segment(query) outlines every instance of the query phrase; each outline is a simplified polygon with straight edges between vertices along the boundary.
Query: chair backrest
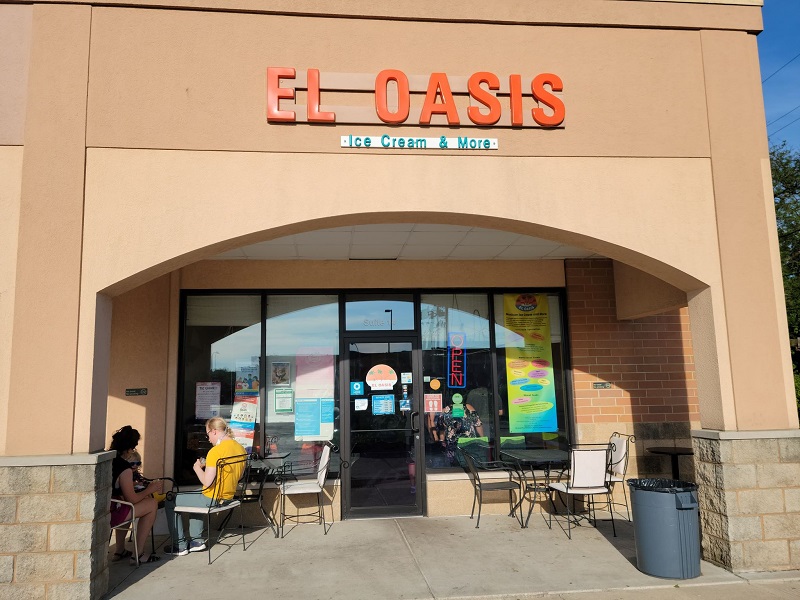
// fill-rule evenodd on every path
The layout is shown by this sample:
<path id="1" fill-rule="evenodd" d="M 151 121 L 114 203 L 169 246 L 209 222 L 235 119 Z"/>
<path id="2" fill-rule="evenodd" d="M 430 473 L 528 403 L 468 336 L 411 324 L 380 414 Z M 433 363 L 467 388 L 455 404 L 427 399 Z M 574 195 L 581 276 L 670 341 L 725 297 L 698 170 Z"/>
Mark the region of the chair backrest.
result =
<path id="1" fill-rule="evenodd" d="M 466 437 L 457 439 L 457 449 L 461 451 L 456 453 L 456 458 L 462 467 L 466 466 L 463 462 L 463 455 L 469 454 L 476 462 L 489 462 L 492 458 L 492 450 L 487 437 L 468 438 Z"/>
<path id="2" fill-rule="evenodd" d="M 465 448 L 459 447 L 458 449 L 465 465 L 469 476 L 472 482 L 476 486 L 480 484 L 480 479 L 473 455 Z"/>
<path id="3" fill-rule="evenodd" d="M 610 437 L 609 442 L 611 445 L 610 465 L 609 472 L 624 477 L 627 471 L 627 467 L 629 455 L 629 447 L 631 442 L 635 442 L 635 437 L 631 435 L 614 432 Z"/>
<path id="4" fill-rule="evenodd" d="M 240 496 L 240 487 L 243 481 L 246 486 L 246 483 L 249 478 L 249 468 L 250 464 L 248 454 L 243 454 L 219 459 L 216 465 L 216 472 L 214 481 L 210 487 L 214 486 L 212 497 L 217 505 L 236 497 Z M 227 497 L 229 491 L 233 493 Z"/>
<path id="5" fill-rule="evenodd" d="M 330 463 L 331 455 L 331 445 L 327 443 L 324 444 L 318 465 L 317 475 L 316 477 L 317 483 L 321 489 L 324 488 L 326 478 Z"/>
<path id="6" fill-rule="evenodd" d="M 576 448 L 571 450 L 571 465 L 570 488 L 585 488 L 606 487 L 606 475 L 608 467 L 610 450 L 608 446 L 603 446 L 594 448 Z"/>

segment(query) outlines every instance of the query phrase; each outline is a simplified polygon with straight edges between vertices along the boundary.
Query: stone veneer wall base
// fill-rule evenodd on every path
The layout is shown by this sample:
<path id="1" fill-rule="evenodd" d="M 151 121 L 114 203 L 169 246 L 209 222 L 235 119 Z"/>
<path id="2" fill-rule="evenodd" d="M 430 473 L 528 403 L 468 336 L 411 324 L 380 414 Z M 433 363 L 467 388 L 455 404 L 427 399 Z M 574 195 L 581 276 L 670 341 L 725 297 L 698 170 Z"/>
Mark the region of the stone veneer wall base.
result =
<path id="1" fill-rule="evenodd" d="M 0 457 L 0 598 L 79 600 L 103 598 L 108 586 L 108 571 L 107 556 L 110 533 L 109 510 L 111 491 L 111 460 L 116 453 L 102 452 L 94 454 Z"/>
<path id="2" fill-rule="evenodd" d="M 703 558 L 734 572 L 787 570 L 800 568 L 800 430 L 736 432 L 702 430 L 692 432 L 699 501 Z"/>

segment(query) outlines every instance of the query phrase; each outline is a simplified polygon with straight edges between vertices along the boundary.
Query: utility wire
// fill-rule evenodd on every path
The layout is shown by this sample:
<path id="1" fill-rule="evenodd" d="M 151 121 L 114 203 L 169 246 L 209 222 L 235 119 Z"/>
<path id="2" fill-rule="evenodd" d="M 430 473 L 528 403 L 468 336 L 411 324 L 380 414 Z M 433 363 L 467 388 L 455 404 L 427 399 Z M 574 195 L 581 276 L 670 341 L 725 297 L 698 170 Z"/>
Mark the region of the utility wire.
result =
<path id="1" fill-rule="evenodd" d="M 784 68 L 799 57 L 800 57 L 800 53 L 799 53 L 770 75 L 765 79 L 762 80 L 762 84 L 766 82 L 767 81 Z"/>
<path id="2" fill-rule="evenodd" d="M 786 128 L 790 126 L 796 122 L 800 121 L 800 117 L 798 117 L 786 125 L 768 135 L 768 137 L 770 137 L 776 134 Z"/>
<path id="3" fill-rule="evenodd" d="M 799 108 L 800 108 L 800 104 L 799 104 L 793 108 L 779 117 L 767 123 L 767 127 L 774 123 L 778 121 L 779 121 L 793 112 Z"/>

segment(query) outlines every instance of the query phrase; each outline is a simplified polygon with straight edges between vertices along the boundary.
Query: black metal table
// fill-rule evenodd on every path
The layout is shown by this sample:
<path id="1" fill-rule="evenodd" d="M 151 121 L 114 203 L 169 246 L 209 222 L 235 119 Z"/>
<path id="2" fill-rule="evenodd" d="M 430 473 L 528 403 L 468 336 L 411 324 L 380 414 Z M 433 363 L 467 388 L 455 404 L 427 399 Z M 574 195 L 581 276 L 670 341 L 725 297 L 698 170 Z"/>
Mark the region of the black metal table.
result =
<path id="1" fill-rule="evenodd" d="M 500 451 L 501 457 L 506 457 L 517 462 L 522 466 L 528 467 L 532 469 L 536 467 L 542 467 L 549 482 L 549 472 L 553 465 L 566 465 L 570 456 L 567 451 L 556 449 L 506 449 Z"/>
<path id="2" fill-rule="evenodd" d="M 272 453 L 263 458 L 257 457 L 251 459 L 251 470 L 260 473 L 257 501 L 262 514 L 268 525 L 273 531 L 276 538 L 280 535 L 277 527 L 269 512 L 265 510 L 263 503 L 263 489 L 269 475 L 274 474 L 281 470 L 290 452 L 279 452 Z"/>
<path id="3" fill-rule="evenodd" d="M 672 475 L 674 480 L 679 480 L 679 457 L 686 455 L 693 455 L 693 448 L 689 447 L 670 446 L 646 448 L 648 452 L 653 454 L 666 455 L 670 456 L 671 460 Z"/>
<path id="4" fill-rule="evenodd" d="M 554 465 L 563 467 L 567 465 L 569 458 L 568 452 L 557 449 L 508 449 L 500 451 L 501 458 L 509 459 L 514 461 L 523 469 L 526 467 L 530 469 L 533 482 L 537 481 L 534 472 L 537 467 L 541 467 L 545 474 L 545 489 L 550 480 L 550 472 Z M 515 510 L 521 507 L 525 494 L 523 493 L 514 508 Z M 527 518 L 523 527 L 527 527 L 528 521 Z M 528 520 L 530 516 L 530 511 L 529 509 Z"/>

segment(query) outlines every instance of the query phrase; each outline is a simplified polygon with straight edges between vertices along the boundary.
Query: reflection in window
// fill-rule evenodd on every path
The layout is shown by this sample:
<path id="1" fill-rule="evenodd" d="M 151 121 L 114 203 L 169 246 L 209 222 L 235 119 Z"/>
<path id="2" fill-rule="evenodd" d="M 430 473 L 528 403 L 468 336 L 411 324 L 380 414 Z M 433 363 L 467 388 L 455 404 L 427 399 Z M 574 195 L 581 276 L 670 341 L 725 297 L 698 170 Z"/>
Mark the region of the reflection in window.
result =
<path id="1" fill-rule="evenodd" d="M 426 459 L 428 468 L 447 468 L 460 465 L 459 447 L 472 444 L 486 448 L 493 437 L 494 412 L 492 396 L 493 385 L 491 367 L 492 359 L 489 334 L 488 299 L 485 294 L 431 294 L 422 296 L 421 309 L 423 364 L 423 404 L 426 441 Z"/>
<path id="2" fill-rule="evenodd" d="M 402 331 L 414 329 L 414 309 L 413 298 L 411 294 L 377 296 L 365 294 L 347 295 L 345 309 L 345 325 L 347 331 Z"/>
<path id="3" fill-rule="evenodd" d="M 253 448 L 260 437 L 259 420 L 259 387 L 261 336 L 261 297 L 257 295 L 205 295 L 186 297 L 186 317 L 184 329 L 182 395 L 178 436 L 176 477 L 180 483 L 196 483 L 192 468 L 194 461 L 208 452 L 210 445 L 205 434 L 205 421 L 214 416 L 221 416 L 230 422 L 237 440 L 245 446 Z"/>
<path id="4" fill-rule="evenodd" d="M 320 440 L 331 440 L 338 445 L 339 409 L 337 381 L 339 345 L 339 314 L 337 295 L 269 295 L 267 300 L 266 343 L 266 407 L 264 425 L 266 436 L 279 436 L 278 449 L 282 452 L 292 452 L 292 461 L 316 459 L 316 452 L 321 451 Z M 330 471 L 338 471 L 338 456 L 332 459 Z"/>

